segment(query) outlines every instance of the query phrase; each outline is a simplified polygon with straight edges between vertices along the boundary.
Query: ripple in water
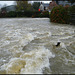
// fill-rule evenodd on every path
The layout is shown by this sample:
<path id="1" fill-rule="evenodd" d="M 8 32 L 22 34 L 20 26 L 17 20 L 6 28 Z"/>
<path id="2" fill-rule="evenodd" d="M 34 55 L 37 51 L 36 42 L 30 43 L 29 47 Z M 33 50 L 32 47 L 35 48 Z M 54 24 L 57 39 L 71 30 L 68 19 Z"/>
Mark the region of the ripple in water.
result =
<path id="1" fill-rule="evenodd" d="M 50 23 L 48 18 L 34 18 L 36 19 L 28 18 L 21 18 L 17 19 L 17 18 L 15 19 L 1 19 L 0 21 L 1 25 L 0 30 L 0 35 L 3 35 L 1 36 L 0 37 L 0 74 L 75 74 L 75 40 L 74 36 L 75 36 L 74 32 L 75 28 L 74 26 L 66 25 L 60 25 L 58 24 L 56 25 L 52 23 Z M 59 40 L 61 42 L 59 46 L 58 47 L 54 46 L 56 45 Z"/>

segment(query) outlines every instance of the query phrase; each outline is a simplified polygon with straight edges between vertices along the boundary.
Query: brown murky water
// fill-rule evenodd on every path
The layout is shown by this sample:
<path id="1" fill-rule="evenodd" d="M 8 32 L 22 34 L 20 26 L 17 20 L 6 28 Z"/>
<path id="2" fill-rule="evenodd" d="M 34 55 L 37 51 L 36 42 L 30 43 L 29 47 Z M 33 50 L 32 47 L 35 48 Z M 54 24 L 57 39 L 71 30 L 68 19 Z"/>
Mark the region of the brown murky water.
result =
<path id="1" fill-rule="evenodd" d="M 6 18 L 8 19 L 0 19 L 0 74 L 75 74 L 75 27 L 74 25 L 60 24 L 50 23 L 48 18 L 10 18 L 12 19 Z M 57 42 L 61 42 L 60 45 L 61 46 L 56 47 Z"/>

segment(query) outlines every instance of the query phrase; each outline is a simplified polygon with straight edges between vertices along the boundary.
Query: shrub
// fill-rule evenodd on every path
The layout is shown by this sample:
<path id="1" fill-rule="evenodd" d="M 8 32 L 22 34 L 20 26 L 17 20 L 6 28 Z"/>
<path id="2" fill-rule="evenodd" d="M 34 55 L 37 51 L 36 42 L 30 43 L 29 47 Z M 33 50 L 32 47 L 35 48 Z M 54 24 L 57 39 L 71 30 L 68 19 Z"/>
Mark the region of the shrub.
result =
<path id="1" fill-rule="evenodd" d="M 1 18 L 6 17 L 32 17 L 32 15 L 36 15 L 37 18 L 38 16 L 41 12 L 37 11 L 23 11 L 25 12 L 19 11 L 9 11 L 11 12 L 4 13 L 0 13 L 0 16 Z"/>
<path id="2" fill-rule="evenodd" d="M 11 11 L 7 13 L 6 16 L 9 17 L 16 17 L 16 12 L 15 11 Z"/>
<path id="3" fill-rule="evenodd" d="M 6 12 L 2 13 L 1 11 L 0 14 L 0 18 L 5 18 L 7 16 Z"/>
<path id="4" fill-rule="evenodd" d="M 69 6 L 69 10 L 70 20 L 69 19 L 70 24 L 74 24 L 75 26 L 75 5 L 74 5 L 70 7 Z"/>
<path id="5" fill-rule="evenodd" d="M 31 17 L 41 17 L 39 18 L 49 17 L 49 12 L 47 11 L 42 11 L 44 12 L 39 12 L 37 15 L 36 13 Z"/>
<path id="6" fill-rule="evenodd" d="M 58 7 L 54 7 L 51 12 L 50 17 L 50 21 L 52 22 L 65 24 L 69 23 L 68 19 L 69 21 L 68 9 L 62 6 L 56 6 Z"/>
<path id="7" fill-rule="evenodd" d="M 23 11 L 25 12 L 19 11 L 12 11 L 8 13 L 7 12 L 7 17 L 31 17 L 32 15 L 32 11 Z"/>
<path id="8" fill-rule="evenodd" d="M 43 11 L 41 15 L 40 13 L 40 17 L 49 17 L 49 12 L 47 11 Z"/>
<path id="9" fill-rule="evenodd" d="M 47 11 L 42 12 L 36 11 L 22 11 L 24 12 L 20 11 L 9 11 L 11 12 L 4 13 L 0 13 L 0 17 L 31 17 L 35 18 L 42 17 L 49 17 L 49 12 Z"/>
<path id="10" fill-rule="evenodd" d="M 42 13 L 38 11 L 34 11 L 32 17 L 35 17 L 33 18 L 38 17 L 39 17 L 39 14 Z"/>
<path id="11" fill-rule="evenodd" d="M 69 6 L 69 10 L 71 13 L 75 13 L 75 5 L 74 5 L 70 7 Z"/>

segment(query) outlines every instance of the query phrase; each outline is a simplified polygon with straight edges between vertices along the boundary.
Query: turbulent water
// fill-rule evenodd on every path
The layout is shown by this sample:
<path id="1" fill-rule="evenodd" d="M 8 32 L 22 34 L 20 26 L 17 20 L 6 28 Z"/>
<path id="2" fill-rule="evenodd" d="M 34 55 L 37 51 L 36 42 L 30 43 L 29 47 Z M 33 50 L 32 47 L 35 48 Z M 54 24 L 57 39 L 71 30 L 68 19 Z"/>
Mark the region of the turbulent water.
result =
<path id="1" fill-rule="evenodd" d="M 0 74 L 75 74 L 75 27 L 74 25 L 60 24 L 50 23 L 49 19 L 47 18 L 15 18 L 11 18 L 9 19 L 0 19 Z M 56 47 L 57 42 L 61 42 L 59 46 Z"/>

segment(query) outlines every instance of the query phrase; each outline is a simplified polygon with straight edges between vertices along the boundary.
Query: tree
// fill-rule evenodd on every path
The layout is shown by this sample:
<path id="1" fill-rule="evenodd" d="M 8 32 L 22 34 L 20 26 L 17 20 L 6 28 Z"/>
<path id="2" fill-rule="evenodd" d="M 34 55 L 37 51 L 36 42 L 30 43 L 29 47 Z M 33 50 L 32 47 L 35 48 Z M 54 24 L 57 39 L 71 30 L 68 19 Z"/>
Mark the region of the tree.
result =
<path id="1" fill-rule="evenodd" d="M 24 10 L 22 11 L 30 10 L 31 6 L 31 4 L 28 4 L 28 1 L 16 1 L 17 6 L 17 10 L 20 11 L 21 11 Z"/>
<path id="2" fill-rule="evenodd" d="M 40 2 L 34 2 L 33 5 L 32 5 L 35 10 L 38 10 L 40 5 Z"/>
<path id="3" fill-rule="evenodd" d="M 75 0 L 71 0 L 71 3 L 74 3 L 75 1 Z"/>

